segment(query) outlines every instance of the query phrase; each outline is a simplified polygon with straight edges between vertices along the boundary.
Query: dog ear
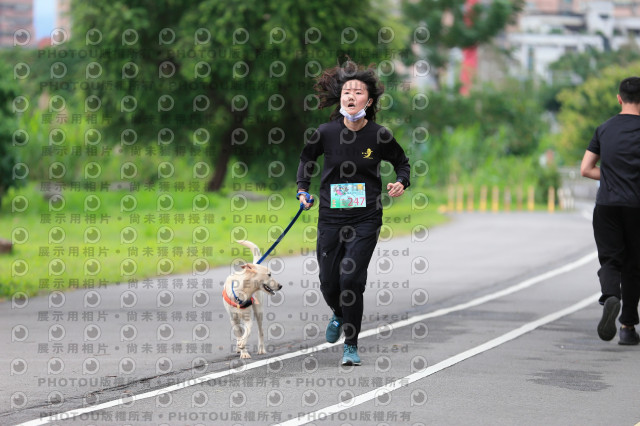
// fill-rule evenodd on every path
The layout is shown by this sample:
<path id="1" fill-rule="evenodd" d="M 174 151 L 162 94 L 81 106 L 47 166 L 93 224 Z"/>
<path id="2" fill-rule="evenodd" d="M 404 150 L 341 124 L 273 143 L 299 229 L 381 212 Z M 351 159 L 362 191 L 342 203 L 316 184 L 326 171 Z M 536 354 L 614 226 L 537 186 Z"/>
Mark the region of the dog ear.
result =
<path id="1" fill-rule="evenodd" d="M 251 264 L 250 263 L 242 265 L 242 269 L 246 272 L 257 273 L 256 269 L 254 264 Z"/>

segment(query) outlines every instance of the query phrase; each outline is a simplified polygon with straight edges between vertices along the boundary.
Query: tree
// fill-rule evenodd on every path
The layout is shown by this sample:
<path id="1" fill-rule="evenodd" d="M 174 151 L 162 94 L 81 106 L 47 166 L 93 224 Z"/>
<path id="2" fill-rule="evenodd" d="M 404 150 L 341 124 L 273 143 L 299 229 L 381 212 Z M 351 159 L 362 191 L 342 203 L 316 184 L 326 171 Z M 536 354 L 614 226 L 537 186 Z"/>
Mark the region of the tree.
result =
<path id="1" fill-rule="evenodd" d="M 556 61 L 549 65 L 549 69 L 555 76 L 554 80 L 558 80 L 558 84 L 563 84 L 566 86 L 574 86 L 583 82 L 592 76 L 598 75 L 605 69 L 615 64 L 621 67 L 627 67 L 632 63 L 640 60 L 640 48 L 634 43 L 625 45 L 616 51 L 608 50 L 602 51 L 589 46 L 584 52 L 572 52 L 564 55 Z"/>
<path id="2" fill-rule="evenodd" d="M 347 55 L 359 63 L 380 62 L 390 58 L 402 45 L 405 34 L 401 25 L 384 18 L 383 6 L 367 1 L 345 4 L 350 13 L 343 13 L 343 6 L 326 0 L 303 2 L 292 0 L 273 2 L 237 0 L 167 1 L 159 3 L 151 0 L 129 0 L 109 2 L 73 2 L 74 22 L 72 48 L 100 54 L 101 58 L 88 58 L 70 67 L 78 80 L 86 81 L 92 66 L 99 75 L 83 87 L 82 98 L 94 96 L 100 99 L 102 106 L 102 126 L 112 140 L 119 142 L 124 132 L 136 136 L 139 143 L 154 144 L 163 132 L 174 134 L 172 145 L 193 147 L 193 140 L 208 141 L 205 146 L 215 170 L 208 188 L 214 192 L 222 188 L 230 160 L 234 158 L 244 163 L 257 174 L 268 175 L 268 161 L 280 161 L 285 168 L 295 166 L 305 135 L 311 134 L 309 129 L 327 117 L 329 113 L 314 111 L 313 78 L 322 68 L 335 65 Z M 296 173 L 288 169 L 287 175 L 292 182 Z"/>
<path id="3" fill-rule="evenodd" d="M 602 70 L 600 75 L 590 77 L 581 85 L 564 90 L 557 96 L 562 106 L 558 115 L 558 120 L 562 130 L 558 136 L 557 143 L 558 151 L 567 164 L 579 164 L 597 126 L 620 111 L 616 96 L 619 84 L 624 78 L 634 75 L 640 66 L 640 62 L 635 62 L 624 68 L 613 66 Z"/>
<path id="4" fill-rule="evenodd" d="M 549 69 L 552 73 L 552 83 L 548 85 L 542 85 L 540 89 L 541 97 L 546 109 L 556 112 L 560 109 L 561 105 L 556 96 L 564 89 L 575 87 L 585 82 L 589 77 L 601 75 L 603 70 L 613 65 L 625 68 L 634 62 L 640 60 L 640 49 L 633 41 L 615 51 L 602 51 L 589 47 L 583 52 L 574 52 L 566 54 L 550 65 Z"/>
<path id="5" fill-rule="evenodd" d="M 467 0 L 402 0 L 402 10 L 404 15 L 413 29 L 409 42 L 419 46 L 419 56 L 423 56 L 429 63 L 437 85 L 439 81 L 439 73 L 447 66 L 450 48 L 467 48 L 488 42 L 505 28 L 522 8 L 524 2 L 520 0 L 511 1 L 507 0 L 496 0 L 486 3 L 477 3 L 468 11 L 464 10 Z"/>
<path id="6" fill-rule="evenodd" d="M 16 86 L 12 79 L 13 71 L 4 63 L 0 63 L 0 73 L 3 77 L 0 80 L 0 207 L 2 204 L 2 198 L 4 194 L 10 187 L 15 186 L 17 182 L 13 175 L 14 171 L 14 167 L 17 162 L 15 150 L 12 146 L 13 142 L 13 134 L 16 130 L 16 124 L 15 113 L 12 111 L 11 106 L 18 93 Z"/>
<path id="7" fill-rule="evenodd" d="M 520 82 L 512 79 L 507 79 L 499 90 L 487 83 L 476 91 L 472 92 L 470 96 L 474 106 L 474 114 L 482 129 L 484 134 L 488 136 L 497 133 L 502 130 L 507 130 L 504 139 L 504 145 L 500 147 L 502 154 L 518 156 L 530 155 L 536 151 L 544 133 L 546 133 L 548 127 L 543 118 L 543 109 L 536 95 L 536 89 L 531 81 Z"/>

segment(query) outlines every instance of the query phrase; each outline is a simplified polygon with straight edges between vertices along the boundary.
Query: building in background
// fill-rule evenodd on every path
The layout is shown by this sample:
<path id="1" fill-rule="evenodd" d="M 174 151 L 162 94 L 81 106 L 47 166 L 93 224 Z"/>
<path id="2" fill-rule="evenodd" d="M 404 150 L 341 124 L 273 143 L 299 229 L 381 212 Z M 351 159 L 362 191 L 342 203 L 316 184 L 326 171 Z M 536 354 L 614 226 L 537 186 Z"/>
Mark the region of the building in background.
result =
<path id="1" fill-rule="evenodd" d="M 64 30 L 69 38 L 71 35 L 71 0 L 57 0 L 56 23 L 56 28 Z"/>
<path id="2" fill-rule="evenodd" d="M 574 52 L 581 53 L 594 49 L 600 51 L 616 51 L 625 46 L 632 45 L 640 48 L 640 0 L 595 1 L 591 0 L 528 0 L 513 26 L 509 27 L 491 43 L 478 46 L 476 77 L 477 82 L 500 81 L 509 76 L 524 79 L 531 79 L 551 83 L 555 81 L 571 79 L 574 84 L 580 83 L 578 75 L 555 74 L 549 69 L 550 65 L 565 55 Z M 453 52 L 451 69 L 455 71 L 462 67 L 460 52 Z M 449 78 L 449 84 L 453 84 L 454 79 Z"/>
<path id="3" fill-rule="evenodd" d="M 606 3 L 612 6 L 614 17 L 619 17 L 638 16 L 640 13 L 640 1 L 634 0 L 620 0 L 612 1 L 590 0 L 526 0 L 524 13 L 538 13 L 555 14 L 574 13 L 578 14 L 582 13 L 595 3 Z"/>
<path id="4" fill-rule="evenodd" d="M 615 51 L 628 44 L 640 45 L 640 1 L 620 0 L 615 2 L 605 1 L 571 0 L 529 0 L 518 19 L 517 25 L 507 30 L 504 36 L 495 44 L 510 52 L 512 60 L 508 67 L 510 74 L 516 76 L 531 77 L 552 83 L 557 77 L 549 69 L 549 65 L 568 53 L 575 52 L 584 52 L 591 48 L 600 51 L 611 50 Z M 482 79 L 491 79 L 488 70 L 479 73 Z"/>
<path id="5" fill-rule="evenodd" d="M 26 46 L 24 47 L 35 46 L 36 42 L 35 37 L 33 0 L 0 0 L 0 47 Z"/>

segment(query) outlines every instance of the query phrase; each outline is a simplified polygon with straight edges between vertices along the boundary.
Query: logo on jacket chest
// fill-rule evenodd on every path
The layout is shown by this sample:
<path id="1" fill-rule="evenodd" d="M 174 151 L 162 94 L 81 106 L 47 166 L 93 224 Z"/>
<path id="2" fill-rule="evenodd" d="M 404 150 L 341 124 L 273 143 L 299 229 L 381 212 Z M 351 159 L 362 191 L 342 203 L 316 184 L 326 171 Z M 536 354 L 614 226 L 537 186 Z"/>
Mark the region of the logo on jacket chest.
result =
<path id="1" fill-rule="evenodd" d="M 368 159 L 374 159 L 372 155 L 373 155 L 373 151 L 371 148 L 367 148 L 366 151 L 362 152 L 363 157 L 361 158 Z"/>

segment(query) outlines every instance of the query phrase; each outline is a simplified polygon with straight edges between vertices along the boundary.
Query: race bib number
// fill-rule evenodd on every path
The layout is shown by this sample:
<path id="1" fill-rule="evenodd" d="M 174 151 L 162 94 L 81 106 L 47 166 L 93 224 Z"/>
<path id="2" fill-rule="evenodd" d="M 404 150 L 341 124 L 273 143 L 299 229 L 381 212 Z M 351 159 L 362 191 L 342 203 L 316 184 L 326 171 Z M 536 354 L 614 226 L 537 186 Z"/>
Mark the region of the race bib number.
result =
<path id="1" fill-rule="evenodd" d="M 365 183 L 344 183 L 340 184 L 331 184 L 331 208 L 349 208 L 366 207 L 366 202 Z"/>

